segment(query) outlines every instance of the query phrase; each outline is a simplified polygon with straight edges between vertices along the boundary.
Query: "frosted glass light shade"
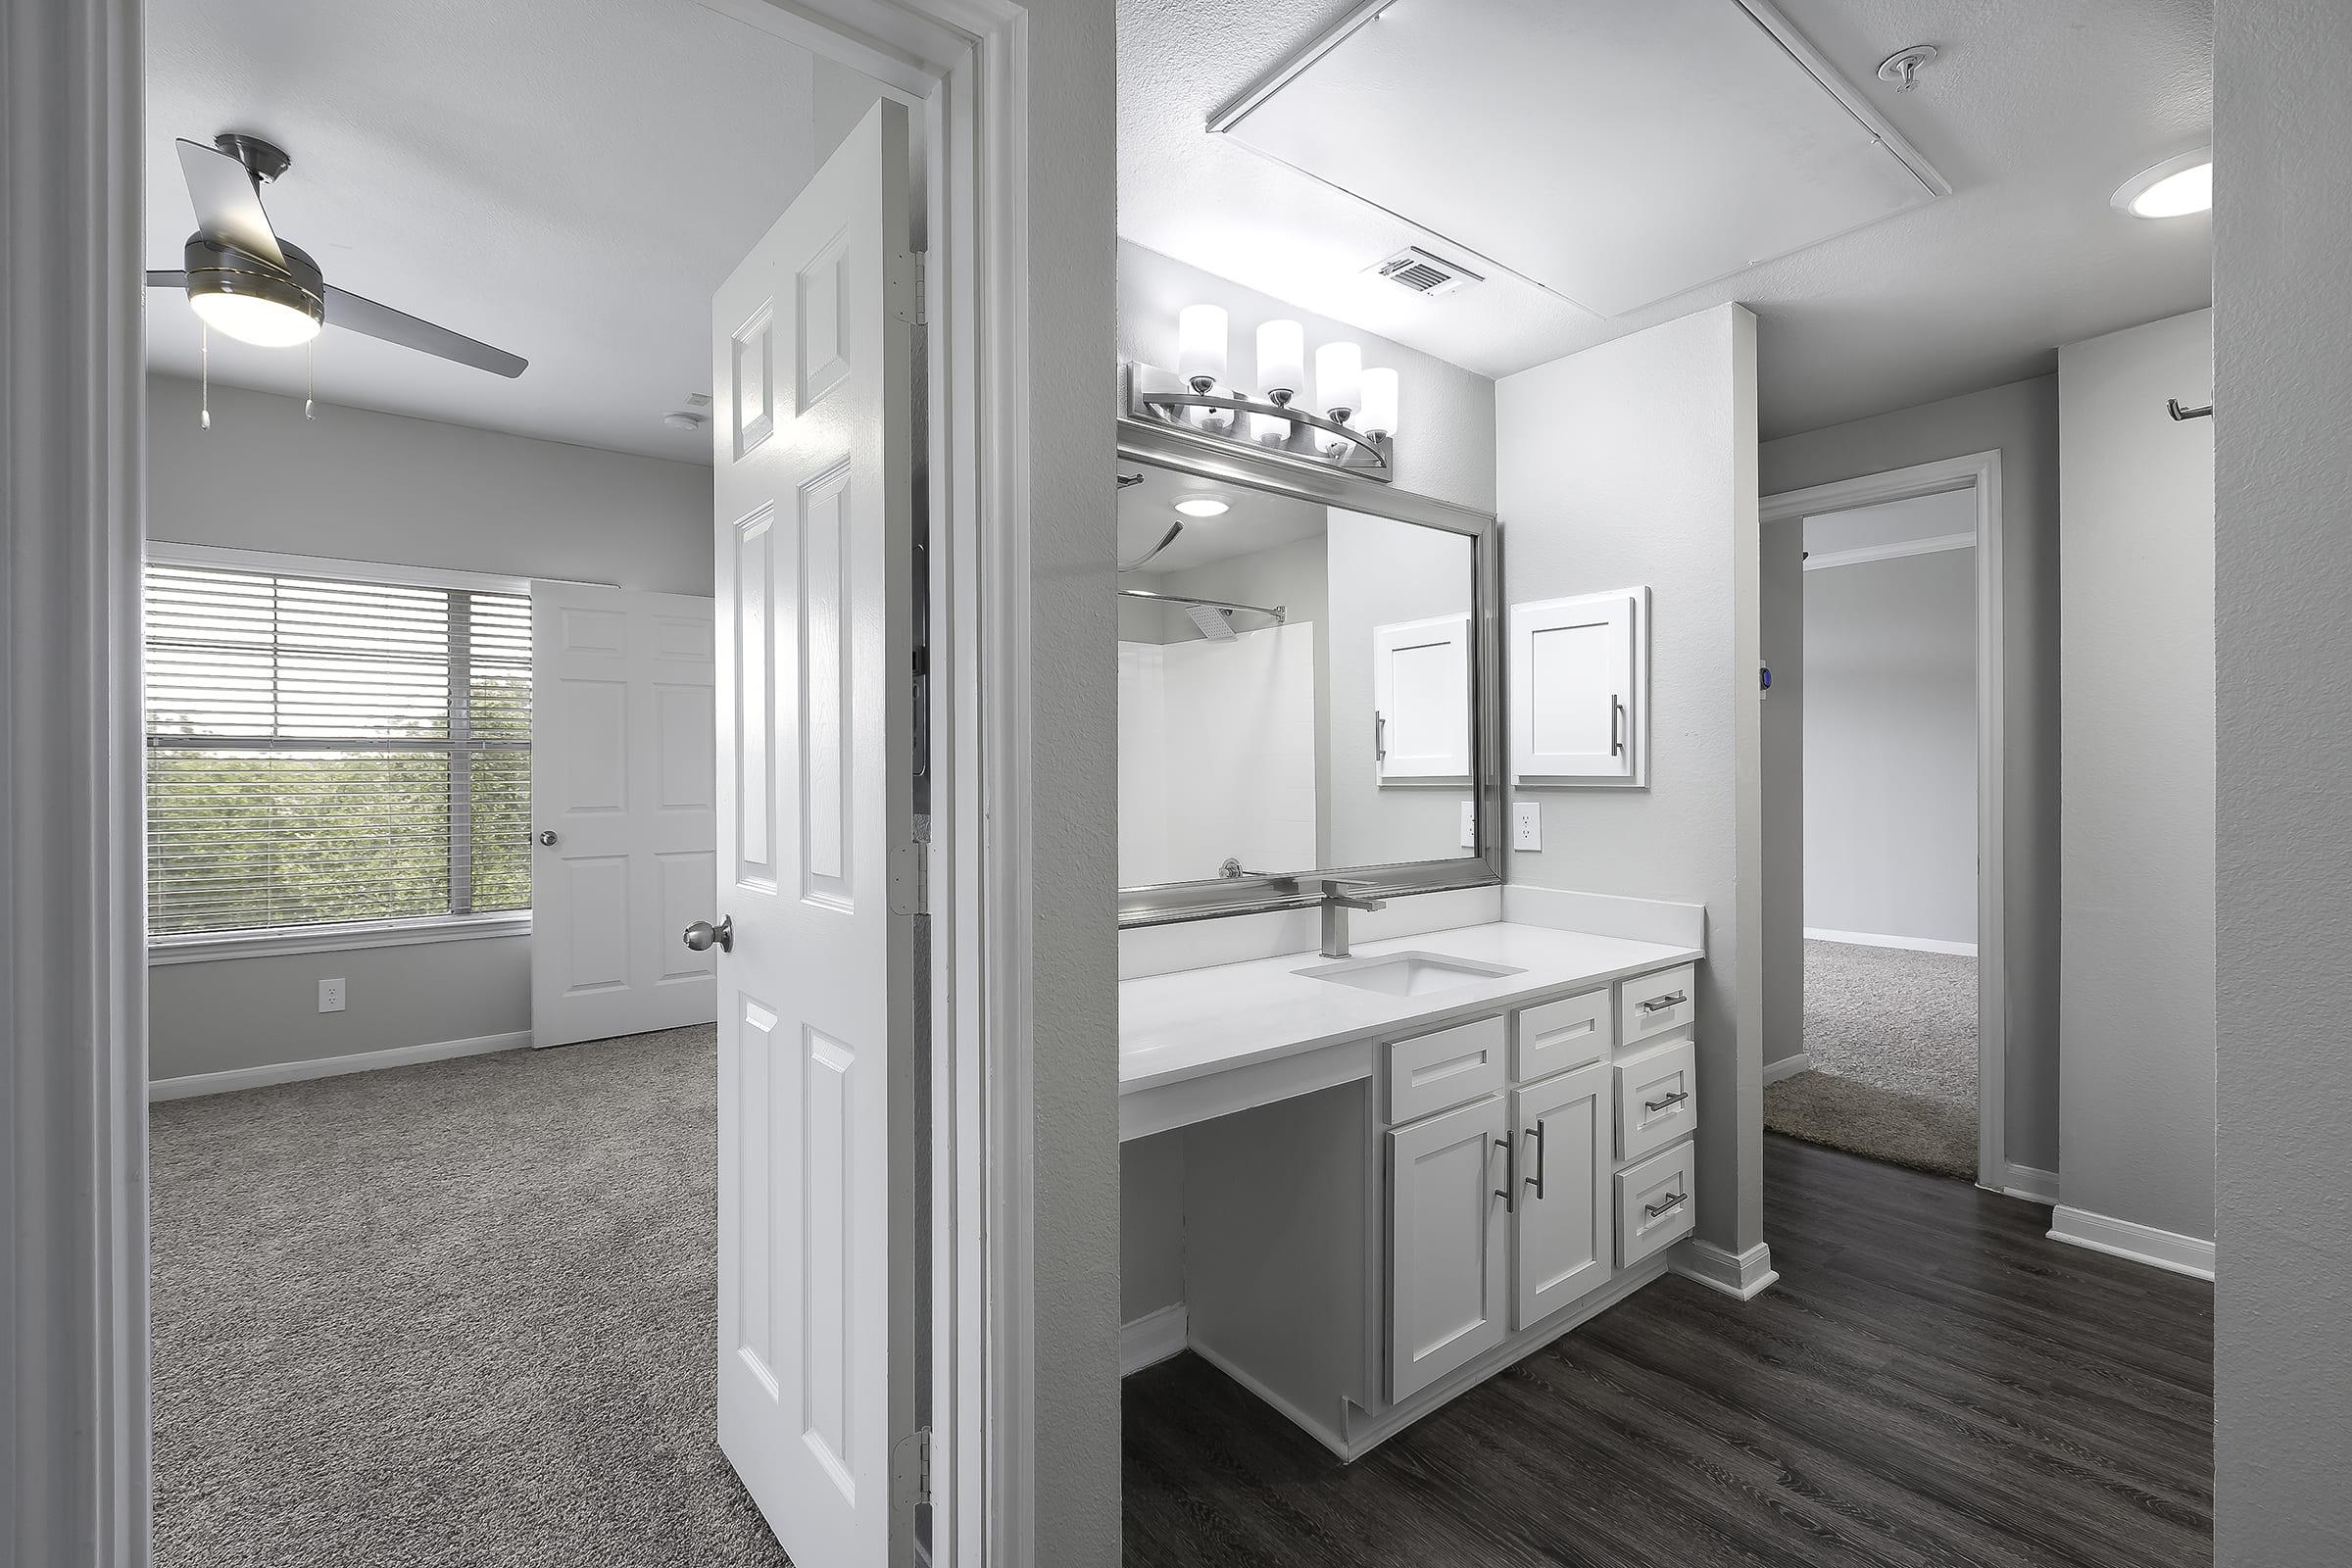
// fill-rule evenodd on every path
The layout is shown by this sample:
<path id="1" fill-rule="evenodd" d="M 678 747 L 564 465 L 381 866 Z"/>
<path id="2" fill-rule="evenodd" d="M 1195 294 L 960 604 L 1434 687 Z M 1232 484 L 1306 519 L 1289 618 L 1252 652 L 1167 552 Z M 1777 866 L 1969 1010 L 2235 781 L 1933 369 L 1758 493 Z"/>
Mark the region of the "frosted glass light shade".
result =
<path id="1" fill-rule="evenodd" d="M 1361 407 L 1355 423 L 1364 430 L 1381 435 L 1393 435 L 1396 429 L 1399 396 L 1398 373 L 1393 368 L 1373 368 L 1363 370 L 1361 377 Z"/>
<path id="2" fill-rule="evenodd" d="M 1286 445 L 1291 435 L 1292 421 L 1269 415 L 1252 413 L 1248 416 L 1250 440 L 1261 445 Z"/>
<path id="3" fill-rule="evenodd" d="M 1256 335 L 1256 371 L 1257 389 L 1261 397 L 1274 398 L 1276 394 L 1295 395 L 1304 386 L 1304 351 L 1302 326 L 1298 320 L 1276 319 L 1259 324 Z"/>
<path id="4" fill-rule="evenodd" d="M 1197 385 L 1203 379 L 1214 382 L 1225 379 L 1228 366 L 1228 313 L 1220 306 L 1198 304 L 1185 307 L 1180 313 L 1177 366 L 1179 376 Z"/>
<path id="5" fill-rule="evenodd" d="M 1362 371 L 1360 347 L 1351 342 L 1326 344 L 1317 350 L 1315 360 L 1316 404 L 1335 417 L 1354 412 L 1360 405 Z"/>
<path id="6" fill-rule="evenodd" d="M 220 292 L 201 292 L 190 295 L 190 304 L 196 315 L 217 330 L 241 341 L 263 347 L 291 347 L 307 342 L 318 335 L 321 322 L 311 315 L 275 300 L 255 295 Z"/>

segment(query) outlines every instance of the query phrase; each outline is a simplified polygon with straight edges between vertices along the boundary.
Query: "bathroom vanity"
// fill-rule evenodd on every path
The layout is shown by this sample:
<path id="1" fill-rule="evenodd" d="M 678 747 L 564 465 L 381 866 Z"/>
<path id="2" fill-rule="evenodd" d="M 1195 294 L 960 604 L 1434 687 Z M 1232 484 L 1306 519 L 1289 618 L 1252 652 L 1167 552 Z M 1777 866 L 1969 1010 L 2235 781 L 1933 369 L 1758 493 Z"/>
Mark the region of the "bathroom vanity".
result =
<path id="1" fill-rule="evenodd" d="M 1348 1459 L 1659 1276 L 1693 1221 L 1692 1140 L 1700 1114 L 1694 1072 L 1694 949 L 1499 922 L 1359 945 L 1344 961 L 1298 954 L 1125 980 L 1121 986 L 1120 1101 L 1122 1140 L 1184 1129 L 1185 1342 Z"/>

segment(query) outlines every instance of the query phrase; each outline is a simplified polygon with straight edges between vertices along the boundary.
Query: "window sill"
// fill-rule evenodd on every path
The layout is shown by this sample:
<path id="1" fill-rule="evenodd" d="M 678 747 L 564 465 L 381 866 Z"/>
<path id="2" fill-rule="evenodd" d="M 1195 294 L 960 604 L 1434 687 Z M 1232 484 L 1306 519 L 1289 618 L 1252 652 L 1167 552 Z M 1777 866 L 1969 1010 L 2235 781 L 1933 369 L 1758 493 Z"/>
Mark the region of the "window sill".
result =
<path id="1" fill-rule="evenodd" d="M 230 932 L 150 938 L 147 953 L 151 966 L 193 963 L 529 935 L 533 926 L 529 910 L 436 919 Z"/>

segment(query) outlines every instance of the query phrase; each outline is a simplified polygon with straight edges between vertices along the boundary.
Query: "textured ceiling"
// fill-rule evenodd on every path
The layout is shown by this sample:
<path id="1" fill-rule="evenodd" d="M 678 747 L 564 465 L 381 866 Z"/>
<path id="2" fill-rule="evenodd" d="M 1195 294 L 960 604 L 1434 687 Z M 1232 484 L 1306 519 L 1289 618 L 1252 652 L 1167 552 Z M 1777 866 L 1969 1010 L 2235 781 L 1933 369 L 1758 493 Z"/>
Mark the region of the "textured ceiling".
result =
<path id="1" fill-rule="evenodd" d="M 151 0 L 147 10 L 148 266 L 174 270 L 194 221 L 172 143 L 239 128 L 284 146 L 295 166 L 263 195 L 278 233 L 313 253 L 331 282 L 525 356 L 531 368 L 512 381 L 329 327 L 315 344 L 318 399 L 599 447 L 709 463 L 710 433 L 670 431 L 661 419 L 710 383 L 709 301 L 715 286 L 807 182 L 816 125 L 871 98 L 870 86 L 786 42 L 699 5 L 639 0 Z M 301 396 L 303 351 L 257 349 L 213 335 L 212 374 L 224 382 Z M 149 291 L 149 363 L 172 373 L 196 373 L 199 333 L 183 299 Z"/>
<path id="2" fill-rule="evenodd" d="M 1743 302 L 1760 317 L 1760 426 L 1769 438 L 2051 370 L 2057 345 L 2210 304 L 2210 222 L 2203 217 L 2150 223 L 2114 213 L 2108 197 L 2134 171 L 2210 139 L 2210 0 L 1783 0 L 1780 10 L 1954 185 L 1949 198 L 1615 319 L 1596 318 L 1518 278 L 1499 277 L 1457 295 L 1426 300 L 1365 275 L 1362 270 L 1407 242 L 1446 249 L 1407 223 L 1203 129 L 1213 111 L 1348 13 L 1354 0 L 1322 0 L 1282 12 L 1237 0 L 1121 0 L 1120 233 L 1139 244 L 1487 374 L 1503 375 L 1726 300 Z M 1879 60 L 1918 41 L 1942 51 L 1909 94 L 1875 79 Z M 1543 204 L 1546 149 L 1489 145 L 1482 156 L 1522 162 L 1526 201 Z"/>

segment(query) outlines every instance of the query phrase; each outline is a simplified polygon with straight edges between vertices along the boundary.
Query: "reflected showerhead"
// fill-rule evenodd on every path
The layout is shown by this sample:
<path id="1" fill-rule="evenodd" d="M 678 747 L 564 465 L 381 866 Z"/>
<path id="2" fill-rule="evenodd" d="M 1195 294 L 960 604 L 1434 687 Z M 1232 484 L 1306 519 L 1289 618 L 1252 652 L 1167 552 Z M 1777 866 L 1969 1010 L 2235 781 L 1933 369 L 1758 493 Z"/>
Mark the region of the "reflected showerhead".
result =
<path id="1" fill-rule="evenodd" d="M 1208 605 L 1195 604 L 1187 607 L 1188 615 L 1205 639 L 1216 641 L 1234 641 L 1237 635 L 1232 625 L 1230 610 Z"/>

